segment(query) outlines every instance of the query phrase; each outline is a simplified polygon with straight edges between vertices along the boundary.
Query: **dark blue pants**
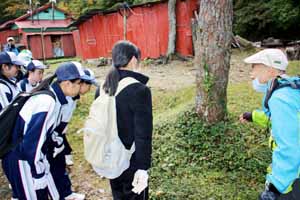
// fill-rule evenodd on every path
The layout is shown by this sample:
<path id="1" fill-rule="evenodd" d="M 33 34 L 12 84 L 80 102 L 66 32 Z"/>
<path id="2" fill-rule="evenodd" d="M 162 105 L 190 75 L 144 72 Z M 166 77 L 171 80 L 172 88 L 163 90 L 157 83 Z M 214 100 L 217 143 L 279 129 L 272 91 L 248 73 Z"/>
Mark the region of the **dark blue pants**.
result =
<path id="1" fill-rule="evenodd" d="M 54 158 L 48 158 L 50 166 L 50 171 L 54 180 L 55 184 L 60 196 L 61 200 L 65 200 L 63 199 L 72 193 L 71 185 L 71 182 L 68 174 L 66 170 L 66 166 L 65 155 L 64 153 L 60 153 Z"/>
<path id="2" fill-rule="evenodd" d="M 2 163 L 2 167 L 5 174 L 8 180 L 11 185 L 13 194 L 12 196 L 19 199 L 20 200 L 31 200 L 35 198 L 39 200 L 48 200 L 48 192 L 47 188 L 42 190 L 34 190 L 33 185 L 33 180 L 31 176 L 30 168 L 22 163 L 16 155 L 15 153 L 11 152 L 10 152 L 3 158 Z"/>

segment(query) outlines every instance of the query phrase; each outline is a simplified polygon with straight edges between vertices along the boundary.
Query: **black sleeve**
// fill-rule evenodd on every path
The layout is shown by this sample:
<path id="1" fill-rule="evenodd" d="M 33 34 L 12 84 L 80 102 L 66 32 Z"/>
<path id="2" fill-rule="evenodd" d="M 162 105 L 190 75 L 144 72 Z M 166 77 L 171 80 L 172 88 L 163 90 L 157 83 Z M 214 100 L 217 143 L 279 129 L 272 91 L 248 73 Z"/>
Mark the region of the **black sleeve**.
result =
<path id="1" fill-rule="evenodd" d="M 94 99 L 97 99 L 98 96 L 99 98 L 100 94 L 100 86 L 99 86 L 96 88 L 95 95 Z"/>
<path id="2" fill-rule="evenodd" d="M 134 102 L 133 106 L 134 116 L 134 139 L 136 150 L 135 149 L 136 164 L 136 168 L 146 170 L 150 168 L 151 164 L 152 142 L 153 119 L 152 112 L 152 101 L 151 92 L 148 87 L 143 86 L 143 87 L 138 89 L 136 93 Z"/>

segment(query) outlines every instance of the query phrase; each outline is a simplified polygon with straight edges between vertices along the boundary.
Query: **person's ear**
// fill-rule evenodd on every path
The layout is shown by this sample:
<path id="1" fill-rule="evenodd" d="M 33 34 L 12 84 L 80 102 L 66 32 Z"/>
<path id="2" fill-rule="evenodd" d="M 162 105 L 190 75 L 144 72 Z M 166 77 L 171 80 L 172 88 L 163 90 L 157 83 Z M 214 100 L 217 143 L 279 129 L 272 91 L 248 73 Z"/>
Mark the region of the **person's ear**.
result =
<path id="1" fill-rule="evenodd" d="M 130 63 L 132 67 L 130 68 L 135 69 L 138 67 L 138 61 L 136 57 L 134 56 L 133 56 L 130 61 Z"/>
<path id="2" fill-rule="evenodd" d="M 8 71 L 9 70 L 9 66 L 6 64 L 2 64 L 2 68 L 4 71 Z"/>

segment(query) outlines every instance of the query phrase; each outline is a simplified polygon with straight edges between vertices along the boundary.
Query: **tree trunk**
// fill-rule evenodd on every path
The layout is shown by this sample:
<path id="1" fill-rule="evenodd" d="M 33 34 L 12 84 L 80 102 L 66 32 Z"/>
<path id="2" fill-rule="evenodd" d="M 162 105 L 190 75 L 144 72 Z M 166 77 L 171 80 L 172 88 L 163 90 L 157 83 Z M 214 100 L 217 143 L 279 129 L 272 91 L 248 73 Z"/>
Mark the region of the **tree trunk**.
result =
<path id="1" fill-rule="evenodd" d="M 192 19 L 191 23 L 192 35 L 192 39 L 193 51 L 193 55 L 195 55 L 195 47 L 197 39 L 198 23 L 199 22 L 195 19 Z"/>
<path id="2" fill-rule="evenodd" d="M 210 124 L 212 124 L 222 120 L 226 117 L 227 109 L 227 88 L 230 63 L 232 35 L 232 27 L 233 9 L 232 0 L 200 0 L 200 7 L 197 31 L 197 40 L 195 46 L 195 66 L 197 70 L 196 75 L 197 92 L 196 97 L 196 110 L 199 116 L 205 121 Z"/>
<path id="3" fill-rule="evenodd" d="M 167 61 L 166 62 L 175 54 L 176 44 L 176 0 L 169 0 L 168 3 L 168 9 L 169 27 L 168 45 L 168 48 L 166 58 Z"/>

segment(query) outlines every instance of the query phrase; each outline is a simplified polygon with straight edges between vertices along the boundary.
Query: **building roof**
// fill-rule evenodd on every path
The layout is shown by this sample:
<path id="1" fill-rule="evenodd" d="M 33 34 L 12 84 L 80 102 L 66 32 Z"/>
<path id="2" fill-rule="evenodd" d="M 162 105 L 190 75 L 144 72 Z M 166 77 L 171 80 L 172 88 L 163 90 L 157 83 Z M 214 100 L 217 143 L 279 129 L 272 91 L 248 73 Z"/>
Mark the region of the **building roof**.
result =
<path id="1" fill-rule="evenodd" d="M 70 22 L 66 20 L 53 20 L 55 21 L 49 20 L 42 20 L 38 21 L 34 21 L 34 23 L 33 23 L 30 21 L 16 21 L 15 23 L 18 27 L 22 29 L 25 28 L 43 28 L 45 27 L 50 28 L 54 28 L 58 27 L 67 28 L 69 26 Z"/>
<path id="2" fill-rule="evenodd" d="M 69 25 L 72 26 L 77 26 L 86 21 L 95 15 L 99 14 L 103 15 L 111 13 L 118 12 L 120 10 L 120 6 L 118 6 L 118 7 L 110 9 L 105 9 L 107 10 L 101 9 L 91 9 L 87 11 L 82 15 L 75 21 L 71 24 Z M 149 2 L 137 4 L 135 5 L 131 5 L 130 8 L 149 6 L 160 3 L 166 2 L 169 0 L 154 0 Z"/>
<path id="3" fill-rule="evenodd" d="M 53 31 L 55 32 L 44 32 L 43 35 L 69 35 L 73 33 L 71 32 L 57 31 Z M 41 35 L 41 32 L 33 32 L 32 33 L 28 33 L 25 35 Z"/>
<path id="4" fill-rule="evenodd" d="M 0 30 L 7 29 L 14 25 L 15 24 L 20 28 L 32 28 L 51 27 L 68 27 L 70 24 L 72 19 L 73 19 L 69 13 L 63 10 L 58 8 L 55 6 L 54 8 L 59 11 L 63 13 L 67 16 L 67 19 L 65 20 L 53 20 L 55 21 L 49 20 L 41 20 L 37 21 L 36 18 L 33 25 L 30 20 L 25 21 L 23 20 L 29 19 L 27 18 L 31 17 L 31 13 L 28 13 L 21 16 L 17 18 L 6 22 L 0 25 Z M 43 6 L 38 8 L 35 10 L 34 11 L 32 15 L 34 15 L 41 12 L 46 10 L 52 7 L 52 5 L 53 4 L 49 3 Z"/>

